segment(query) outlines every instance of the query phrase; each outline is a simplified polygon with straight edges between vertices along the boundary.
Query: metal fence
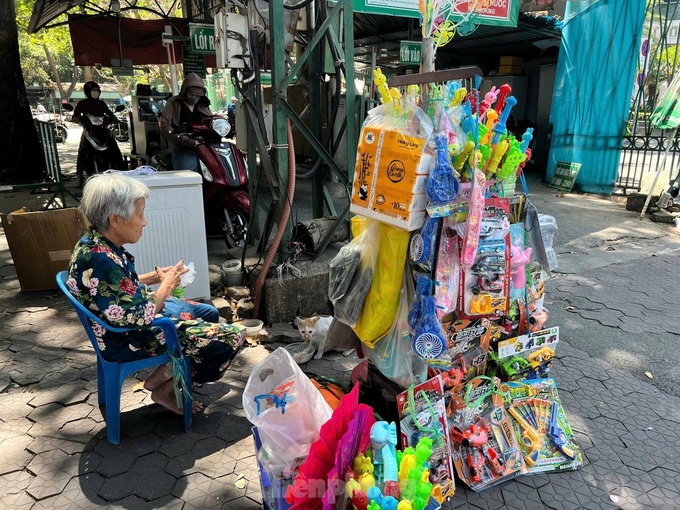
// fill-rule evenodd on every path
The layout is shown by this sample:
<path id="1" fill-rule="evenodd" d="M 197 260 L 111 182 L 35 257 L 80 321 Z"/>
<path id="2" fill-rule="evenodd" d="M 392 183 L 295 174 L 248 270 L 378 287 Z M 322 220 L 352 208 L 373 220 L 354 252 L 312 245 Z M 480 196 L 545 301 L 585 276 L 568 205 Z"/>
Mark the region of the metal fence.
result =
<path id="1" fill-rule="evenodd" d="M 649 121 L 651 115 L 678 67 L 678 47 L 680 27 L 680 12 L 678 0 L 648 0 L 641 46 L 638 58 L 638 71 L 628 119 L 622 139 L 622 148 L 617 186 L 623 194 L 640 191 L 644 180 L 654 174 L 670 141 L 666 138 L 667 133 L 652 127 Z M 670 175 L 676 174 L 680 160 L 680 135 L 672 139 L 672 144 L 666 166 L 670 171 Z"/>

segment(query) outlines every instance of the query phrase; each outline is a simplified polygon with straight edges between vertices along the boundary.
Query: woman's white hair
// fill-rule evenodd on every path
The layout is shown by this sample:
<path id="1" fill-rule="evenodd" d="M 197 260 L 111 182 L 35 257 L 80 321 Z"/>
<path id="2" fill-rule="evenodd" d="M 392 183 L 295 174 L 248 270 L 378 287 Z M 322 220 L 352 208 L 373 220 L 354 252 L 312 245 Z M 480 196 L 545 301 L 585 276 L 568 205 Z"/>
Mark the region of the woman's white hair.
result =
<path id="1" fill-rule="evenodd" d="M 141 198 L 148 198 L 149 191 L 146 185 L 135 179 L 118 174 L 96 174 L 87 181 L 83 190 L 83 196 L 80 203 L 80 209 L 94 228 L 101 232 L 106 232 L 109 228 L 109 215 L 118 215 L 128 221 L 135 210 L 135 202 Z"/>

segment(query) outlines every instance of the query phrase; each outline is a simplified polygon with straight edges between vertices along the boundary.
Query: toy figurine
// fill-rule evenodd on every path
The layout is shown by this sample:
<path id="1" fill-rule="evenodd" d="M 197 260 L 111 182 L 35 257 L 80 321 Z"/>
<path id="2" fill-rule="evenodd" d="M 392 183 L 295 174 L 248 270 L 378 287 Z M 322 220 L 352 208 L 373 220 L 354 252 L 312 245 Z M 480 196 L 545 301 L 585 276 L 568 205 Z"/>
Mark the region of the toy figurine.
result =
<path id="1" fill-rule="evenodd" d="M 396 425 L 394 422 L 388 423 L 384 421 L 378 421 L 371 427 L 370 436 L 371 447 L 375 450 L 374 461 L 376 464 L 381 463 L 383 466 L 383 479 L 386 483 L 389 481 L 398 481 L 398 469 L 396 459 L 396 454 L 397 436 Z"/>
<path id="2" fill-rule="evenodd" d="M 369 502 L 366 493 L 360 490 L 354 490 L 352 496 L 351 500 L 353 505 L 354 510 L 367 510 Z"/>

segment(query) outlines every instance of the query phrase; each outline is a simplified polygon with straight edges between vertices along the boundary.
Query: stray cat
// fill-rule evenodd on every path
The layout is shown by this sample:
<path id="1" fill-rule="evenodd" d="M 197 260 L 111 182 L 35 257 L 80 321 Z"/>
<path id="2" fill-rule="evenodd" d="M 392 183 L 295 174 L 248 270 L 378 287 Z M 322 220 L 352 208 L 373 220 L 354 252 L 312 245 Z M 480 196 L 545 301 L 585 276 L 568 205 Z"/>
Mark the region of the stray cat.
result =
<path id="1" fill-rule="evenodd" d="M 313 359 L 321 359 L 325 351 L 325 346 L 329 329 L 333 319 L 333 316 L 323 316 L 315 315 L 309 318 L 304 318 L 296 317 L 294 323 L 297 327 L 302 338 L 306 341 L 310 342 L 317 352 Z M 347 356 L 351 354 L 354 349 L 343 350 L 343 356 Z"/>

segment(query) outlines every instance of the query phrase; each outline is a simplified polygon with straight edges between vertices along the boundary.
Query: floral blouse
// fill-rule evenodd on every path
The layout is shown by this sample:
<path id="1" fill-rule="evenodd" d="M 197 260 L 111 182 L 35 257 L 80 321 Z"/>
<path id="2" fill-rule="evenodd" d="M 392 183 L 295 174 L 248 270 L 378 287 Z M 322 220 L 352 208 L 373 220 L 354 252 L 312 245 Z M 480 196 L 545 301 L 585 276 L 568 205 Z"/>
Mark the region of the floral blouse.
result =
<path id="1" fill-rule="evenodd" d="M 111 332 L 94 322 L 93 330 L 100 348 L 105 358 L 111 361 L 126 361 L 149 356 L 138 350 L 142 349 L 152 354 L 163 353 L 165 341 L 163 331 L 149 326 L 156 316 L 153 292 L 144 284 L 140 283 L 134 267 L 134 257 L 122 247 L 118 247 L 95 229 L 91 228 L 76 245 L 70 261 L 69 278 L 66 283 L 72 294 L 85 306 L 112 326 L 123 327 L 136 326 L 135 334 Z M 173 318 L 176 323 L 181 322 Z"/>

